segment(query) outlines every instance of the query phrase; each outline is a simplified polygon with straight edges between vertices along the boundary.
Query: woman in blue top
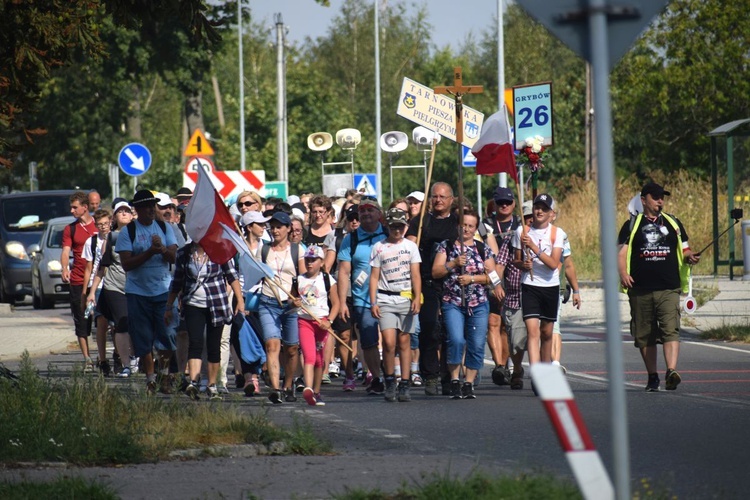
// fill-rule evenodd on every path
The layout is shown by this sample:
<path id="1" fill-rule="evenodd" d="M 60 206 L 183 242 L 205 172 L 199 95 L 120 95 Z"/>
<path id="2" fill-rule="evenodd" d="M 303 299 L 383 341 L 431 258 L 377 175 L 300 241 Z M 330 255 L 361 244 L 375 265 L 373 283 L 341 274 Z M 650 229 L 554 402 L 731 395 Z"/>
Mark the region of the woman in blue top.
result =
<path id="1" fill-rule="evenodd" d="M 464 211 L 463 225 L 460 239 L 452 242 L 444 241 L 438 246 L 432 269 L 433 279 L 445 279 L 441 310 L 447 332 L 447 364 L 451 377 L 450 394 L 453 399 L 475 399 L 473 386 L 478 370 L 482 369 L 488 324 L 489 307 L 487 285 L 492 283 L 489 275 L 495 271 L 494 255 L 489 247 L 482 242 L 475 239 L 479 218 L 478 212 L 472 209 Z M 462 386 L 458 376 L 465 349 L 465 380 Z M 501 301 L 504 295 L 502 288 L 499 284 L 495 289 L 495 293 Z"/>

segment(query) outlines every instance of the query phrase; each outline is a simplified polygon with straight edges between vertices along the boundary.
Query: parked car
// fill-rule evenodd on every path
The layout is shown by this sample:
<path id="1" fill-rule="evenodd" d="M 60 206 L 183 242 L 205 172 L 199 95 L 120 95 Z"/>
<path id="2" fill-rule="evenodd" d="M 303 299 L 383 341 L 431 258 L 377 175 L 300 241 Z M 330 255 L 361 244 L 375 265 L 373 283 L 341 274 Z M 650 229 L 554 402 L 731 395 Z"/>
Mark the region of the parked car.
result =
<path id="1" fill-rule="evenodd" d="M 70 213 L 70 204 L 69 199 L 74 190 L 55 190 L 53 191 L 43 191 L 16 193 L 0 195 L 0 302 L 13 304 L 17 300 L 22 300 L 24 296 L 31 294 L 31 257 L 27 247 L 33 244 L 38 244 L 48 221 L 52 218 L 64 216 Z"/>
<path id="2" fill-rule="evenodd" d="M 74 217 L 69 216 L 51 219 L 47 222 L 47 226 L 42 236 L 39 244 L 33 244 L 29 246 L 28 250 L 31 255 L 32 306 L 36 309 L 47 309 L 54 308 L 56 301 L 69 300 L 69 284 L 62 282 L 61 273 L 62 269 L 61 262 L 63 232 L 66 226 L 75 221 Z"/>

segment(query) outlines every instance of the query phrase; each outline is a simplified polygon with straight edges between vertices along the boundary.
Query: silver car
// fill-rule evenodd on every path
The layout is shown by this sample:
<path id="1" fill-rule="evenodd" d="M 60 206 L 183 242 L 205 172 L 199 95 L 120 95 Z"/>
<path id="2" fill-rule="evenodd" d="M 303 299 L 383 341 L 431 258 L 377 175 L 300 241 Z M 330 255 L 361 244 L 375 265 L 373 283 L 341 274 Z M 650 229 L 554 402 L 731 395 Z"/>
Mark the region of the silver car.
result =
<path id="1" fill-rule="evenodd" d="M 60 261 L 62 250 L 62 242 L 63 232 L 66 226 L 75 221 L 74 217 L 69 216 L 50 219 L 39 244 L 34 244 L 29 247 L 29 251 L 32 255 L 31 260 L 32 304 L 35 309 L 52 309 L 57 301 L 69 301 L 69 283 L 62 283 L 61 274 L 62 269 Z"/>

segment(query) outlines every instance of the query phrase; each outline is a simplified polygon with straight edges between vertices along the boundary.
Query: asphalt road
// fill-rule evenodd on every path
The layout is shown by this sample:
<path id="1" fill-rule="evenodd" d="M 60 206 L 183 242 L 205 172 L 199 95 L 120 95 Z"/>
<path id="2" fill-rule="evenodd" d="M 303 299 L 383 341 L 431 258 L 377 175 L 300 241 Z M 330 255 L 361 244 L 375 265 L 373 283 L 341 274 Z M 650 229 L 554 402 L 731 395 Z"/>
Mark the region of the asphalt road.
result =
<path id="1" fill-rule="evenodd" d="M 488 364 L 474 401 L 429 398 L 415 389 L 412 403 L 387 403 L 380 397 L 366 396 L 360 386 L 353 394 L 340 391 L 341 378 L 322 390 L 328 406 L 309 408 L 302 402 L 270 407 L 264 398 L 245 399 L 235 396 L 242 408 L 249 411 L 264 407 L 273 420 L 288 426 L 296 419 L 308 420 L 318 434 L 332 442 L 337 457 L 261 457 L 239 460 L 223 458 L 199 462 L 164 463 L 115 469 L 79 469 L 81 474 L 106 480 L 117 487 L 124 498 L 153 498 L 200 497 L 218 492 L 229 497 L 250 491 L 262 498 L 321 498 L 348 486 L 394 488 L 402 481 L 412 481 L 432 472 L 462 474 L 476 468 L 494 472 L 540 471 L 573 477 L 541 403 L 532 395 L 529 379 L 523 392 L 497 387 L 490 383 Z M 679 367 L 684 381 L 675 392 L 644 393 L 646 374 L 639 355 L 627 335 L 622 335 L 627 405 L 629 428 L 631 476 L 634 485 L 647 478 L 653 490 L 664 487 L 681 498 L 746 498 L 745 476 L 750 457 L 750 364 L 750 346 L 683 339 Z M 590 433 L 607 469 L 612 473 L 612 454 L 607 392 L 604 332 L 597 326 L 564 328 L 563 364 L 569 369 L 567 377 Z M 68 352 L 41 357 L 35 361 L 41 369 L 63 374 L 80 360 L 80 353 Z M 27 306 L 20 306 L 18 317 L 41 314 L 55 322 L 66 316 L 63 304 L 56 309 L 25 314 Z M 52 473 L 36 470 L 22 472 L 29 478 L 46 478 Z M 0 478 L 18 477 L 18 472 L 0 471 Z"/>

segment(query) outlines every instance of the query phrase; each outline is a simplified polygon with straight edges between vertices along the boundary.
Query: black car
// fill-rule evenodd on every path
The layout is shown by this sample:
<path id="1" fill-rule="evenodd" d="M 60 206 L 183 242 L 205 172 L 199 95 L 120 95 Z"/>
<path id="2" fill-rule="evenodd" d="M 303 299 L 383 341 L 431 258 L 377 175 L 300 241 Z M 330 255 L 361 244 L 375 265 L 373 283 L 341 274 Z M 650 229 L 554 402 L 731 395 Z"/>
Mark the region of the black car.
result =
<path id="1" fill-rule="evenodd" d="M 40 243 L 42 233 L 49 219 L 70 214 L 70 197 L 76 190 L 54 190 L 50 191 L 25 192 L 0 195 L 0 302 L 13 304 L 17 300 L 22 300 L 24 296 L 32 294 L 31 261 L 27 248 L 31 245 Z"/>

